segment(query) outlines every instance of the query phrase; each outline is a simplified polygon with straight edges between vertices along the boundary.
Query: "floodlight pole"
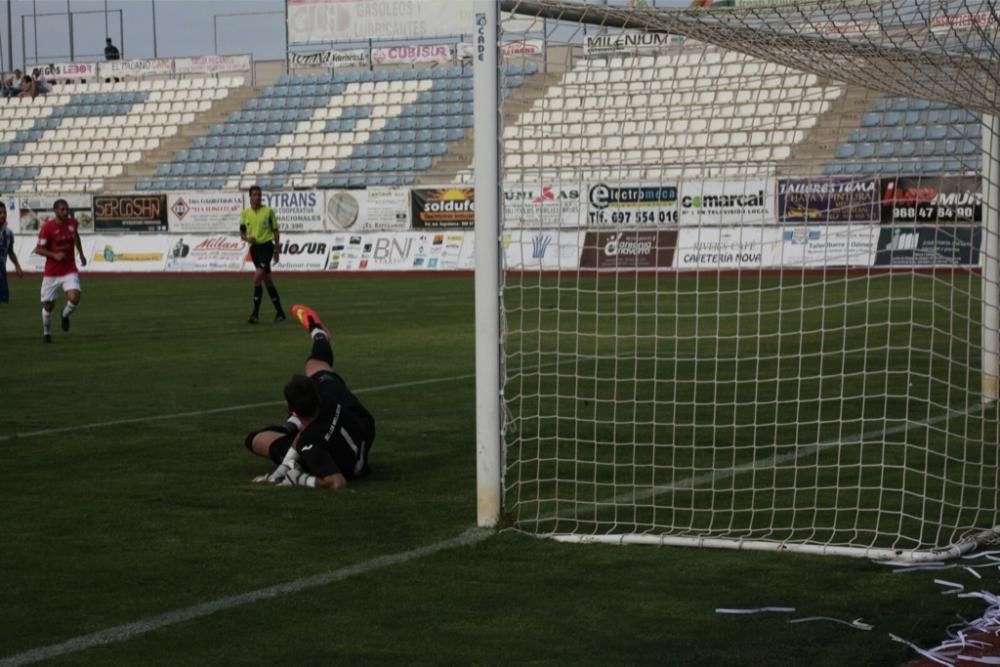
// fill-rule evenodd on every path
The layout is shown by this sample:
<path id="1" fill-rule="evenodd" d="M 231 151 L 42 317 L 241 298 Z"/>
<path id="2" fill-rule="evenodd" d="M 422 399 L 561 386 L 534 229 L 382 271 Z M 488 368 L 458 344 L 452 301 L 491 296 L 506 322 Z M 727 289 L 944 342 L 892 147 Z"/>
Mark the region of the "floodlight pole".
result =
<path id="1" fill-rule="evenodd" d="M 982 397 L 985 402 L 995 402 L 998 397 L 998 378 L 1000 374 L 1000 114 L 984 114 L 982 119 L 983 181 L 983 236 L 981 253 L 982 263 Z"/>
<path id="2" fill-rule="evenodd" d="M 500 265 L 499 260 L 501 203 L 498 134 L 500 106 L 498 64 L 499 5 L 496 0 L 475 0 L 473 34 L 474 114 L 475 256 L 476 402 L 477 479 L 477 523 L 483 527 L 494 527 L 500 519 L 502 488 L 502 455 L 500 417 L 501 390 L 500 379 Z"/>

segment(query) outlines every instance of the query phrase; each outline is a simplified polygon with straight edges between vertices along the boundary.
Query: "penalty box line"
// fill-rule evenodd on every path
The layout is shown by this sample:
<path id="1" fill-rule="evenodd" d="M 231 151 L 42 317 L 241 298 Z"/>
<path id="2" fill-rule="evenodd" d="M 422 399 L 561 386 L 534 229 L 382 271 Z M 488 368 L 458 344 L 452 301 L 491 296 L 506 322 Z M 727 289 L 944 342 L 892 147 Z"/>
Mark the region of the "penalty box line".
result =
<path id="1" fill-rule="evenodd" d="M 79 425 L 32 431 L 9 435 L 0 436 L 0 442 L 77 431 L 167 420 L 190 417 L 197 417 L 266 407 L 286 405 L 284 401 L 268 401 L 213 409 L 190 411 L 177 413 L 147 416 L 90 423 Z M 470 379 L 475 377 L 475 373 L 461 375 L 435 378 L 383 385 L 355 390 L 356 394 L 367 393 L 397 389 L 437 383 Z"/>
<path id="2" fill-rule="evenodd" d="M 378 557 L 326 573 L 312 576 L 241 594 L 222 598 L 209 602 L 195 605 L 78 637 L 60 643 L 33 649 L 4 658 L 0 658 L 0 667 L 12 667 L 30 664 L 60 656 L 131 639 L 158 629 L 201 618 L 226 610 L 305 591 L 345 580 L 353 577 L 432 555 L 445 550 L 477 544 L 493 534 L 492 530 L 472 528 L 455 537 L 429 545 L 406 551 Z"/>

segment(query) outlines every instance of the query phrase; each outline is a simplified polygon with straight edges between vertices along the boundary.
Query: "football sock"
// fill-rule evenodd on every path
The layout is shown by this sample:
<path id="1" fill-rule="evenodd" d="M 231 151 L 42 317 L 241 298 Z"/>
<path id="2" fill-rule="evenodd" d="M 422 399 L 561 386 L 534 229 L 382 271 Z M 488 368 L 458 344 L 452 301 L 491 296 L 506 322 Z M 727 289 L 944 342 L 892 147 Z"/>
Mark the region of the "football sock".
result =
<path id="1" fill-rule="evenodd" d="M 69 317 L 76 309 L 79 305 L 67 301 L 67 302 L 62 312 L 62 317 Z"/>
<path id="2" fill-rule="evenodd" d="M 263 292 L 262 287 L 258 285 L 254 287 L 253 298 L 253 313 L 255 316 L 259 314 L 259 311 Z"/>
<path id="3" fill-rule="evenodd" d="M 277 289 L 273 285 L 269 285 L 267 288 L 268 293 L 276 312 L 280 314 L 284 312 L 280 303 L 280 298 Z"/>
<path id="4" fill-rule="evenodd" d="M 51 313 L 43 308 L 42 313 L 43 335 L 51 335 Z"/>
<path id="5" fill-rule="evenodd" d="M 310 358 L 326 362 L 332 367 L 334 359 L 332 347 L 329 340 L 322 330 L 317 329 L 313 333 L 313 343 Z M 316 335 L 318 331 L 320 335 Z"/>

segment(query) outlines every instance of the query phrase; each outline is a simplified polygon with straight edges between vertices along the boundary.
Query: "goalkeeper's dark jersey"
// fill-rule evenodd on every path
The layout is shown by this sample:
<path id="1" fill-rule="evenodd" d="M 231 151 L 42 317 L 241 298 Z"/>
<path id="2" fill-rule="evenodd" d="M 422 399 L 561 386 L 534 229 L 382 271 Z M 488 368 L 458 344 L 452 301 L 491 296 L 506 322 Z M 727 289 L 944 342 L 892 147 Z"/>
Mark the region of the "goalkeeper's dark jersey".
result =
<path id="1" fill-rule="evenodd" d="M 354 477 L 366 473 L 368 457 L 375 435 L 375 420 L 368 411 L 353 394 L 339 375 L 331 371 L 321 371 L 309 377 L 316 385 L 319 393 L 321 406 L 319 416 L 301 433 L 299 449 L 304 468 L 312 475 L 323 477 L 339 472 L 346 477 Z"/>

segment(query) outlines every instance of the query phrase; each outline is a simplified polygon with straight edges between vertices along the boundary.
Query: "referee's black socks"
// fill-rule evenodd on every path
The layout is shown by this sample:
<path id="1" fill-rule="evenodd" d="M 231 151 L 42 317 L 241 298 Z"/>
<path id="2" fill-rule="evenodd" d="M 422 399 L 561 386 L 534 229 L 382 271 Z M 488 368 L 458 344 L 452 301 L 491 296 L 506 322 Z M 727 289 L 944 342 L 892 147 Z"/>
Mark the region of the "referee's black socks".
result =
<path id="1" fill-rule="evenodd" d="M 267 288 L 268 293 L 276 312 L 283 315 L 284 313 L 280 302 L 280 298 L 277 289 L 272 285 L 268 285 Z"/>
<path id="2" fill-rule="evenodd" d="M 260 285 L 254 286 L 253 299 L 253 315 L 258 317 L 261 302 L 262 298 L 262 293 L 263 291 Z"/>

